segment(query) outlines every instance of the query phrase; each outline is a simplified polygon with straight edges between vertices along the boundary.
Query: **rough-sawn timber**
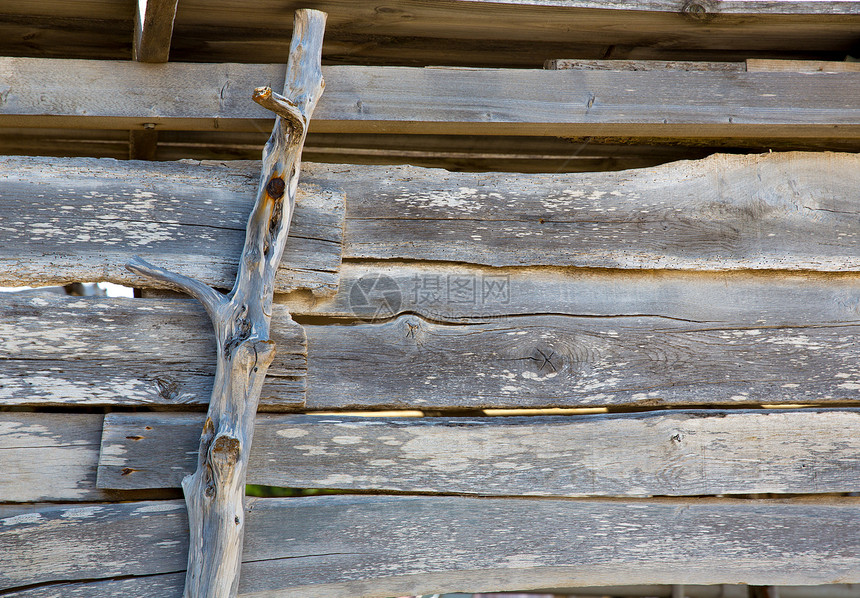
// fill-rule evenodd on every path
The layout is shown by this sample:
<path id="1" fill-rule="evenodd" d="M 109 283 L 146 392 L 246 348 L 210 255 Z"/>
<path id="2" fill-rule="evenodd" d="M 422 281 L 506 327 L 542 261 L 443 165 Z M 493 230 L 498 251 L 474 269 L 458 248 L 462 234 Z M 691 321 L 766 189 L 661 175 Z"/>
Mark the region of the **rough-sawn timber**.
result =
<path id="1" fill-rule="evenodd" d="M 259 163 L 165 162 L 118 161 L 107 159 L 62 159 L 27 157 L 0 157 L 0 231 L 5 242 L 0 243 L 0 282 L 6 286 L 100 280 L 135 286 L 145 281 L 124 269 L 123 264 L 135 254 L 220 288 L 229 288 L 235 275 L 244 237 L 247 216 L 251 208 L 260 168 Z M 304 289 L 323 295 L 334 291 L 341 258 L 344 208 L 341 187 L 331 185 L 325 178 L 305 177 L 284 258 L 276 280 L 279 290 Z"/>
<path id="2" fill-rule="evenodd" d="M 350 66 L 328 66 L 322 73 L 331 84 L 314 117 L 314 132 L 584 136 L 615 136 L 689 139 L 715 137 L 740 139 L 818 137 L 834 139 L 860 138 L 860 109 L 855 101 L 860 82 L 859 73 L 825 73 L 812 76 L 788 72 L 587 71 L 527 69 L 465 69 Z M 0 75 L 7 90 L 0 111 L 0 126 L 131 129 L 150 124 L 161 129 L 247 131 L 267 129 L 271 122 L 264 111 L 245 102 L 256 85 L 278 86 L 284 75 L 283 65 L 169 63 L 156 65 L 116 61 L 98 61 L 2 57 L 0 61 Z"/>
<path id="3" fill-rule="evenodd" d="M 597 585 L 609 578 L 620 584 L 670 583 L 788 585 L 860 582 L 860 512 L 856 498 L 811 501 L 649 500 L 582 500 L 422 497 L 329 496 L 321 497 L 249 500 L 241 595 L 270 598 L 284 595 L 341 598 L 417 595 L 439 592 L 505 590 L 572 585 Z M 184 507 L 179 500 L 113 504 L 0 506 L 0 590 L 29 585 L 19 596 L 39 596 L 40 584 L 168 574 L 183 570 L 188 539 Z M 158 598 L 173 598 L 181 593 L 181 584 L 155 586 Z M 93 596 L 114 596 L 111 583 L 95 584 Z M 148 576 L 133 594 L 154 597 Z"/>
<path id="4" fill-rule="evenodd" d="M 8 318 L 0 323 L 0 338 L 6 339 L 0 346 L 0 405 L 66 405 L 70 404 L 148 406 L 205 405 L 211 392 L 215 367 L 215 341 L 204 309 L 193 301 L 181 299 L 143 299 L 64 297 L 53 295 L 0 294 L 0 310 Z M 306 363 L 306 345 L 304 329 L 292 320 L 282 304 L 274 308 L 275 324 L 271 335 L 280 347 L 262 392 L 267 405 L 282 408 L 300 408 L 304 402 Z"/>
<path id="5" fill-rule="evenodd" d="M 249 483 L 286 487 L 492 495 L 591 496 L 631 496 L 857 492 L 860 488 L 857 481 L 860 469 L 860 412 L 853 410 L 823 410 L 709 411 L 662 411 L 642 414 L 553 417 L 390 418 L 259 415 L 248 473 Z M 98 486 L 113 489 L 176 488 L 196 464 L 196 436 L 203 419 L 197 414 L 112 414 L 106 416 L 99 467 Z"/>
<path id="6" fill-rule="evenodd" d="M 630 171 L 556 175 L 474 174 L 400 166 L 309 165 L 297 206 L 296 223 L 277 281 L 276 292 L 307 288 L 321 296 L 335 292 L 341 258 L 358 259 L 447 261 L 498 266 L 569 266 L 611 268 L 857 270 L 860 266 L 860 222 L 856 190 L 860 185 L 860 156 L 854 154 L 792 153 L 739 156 L 720 155 Z M 228 287 L 235 265 L 256 164 L 115 162 L 111 160 L 4 158 L 0 183 L 0 227 L 9 242 L 0 245 L 0 281 L 6 285 L 99 279 L 132 284 L 144 283 L 115 266 L 134 253 L 221 287 Z M 343 232 L 344 194 L 347 214 Z"/>

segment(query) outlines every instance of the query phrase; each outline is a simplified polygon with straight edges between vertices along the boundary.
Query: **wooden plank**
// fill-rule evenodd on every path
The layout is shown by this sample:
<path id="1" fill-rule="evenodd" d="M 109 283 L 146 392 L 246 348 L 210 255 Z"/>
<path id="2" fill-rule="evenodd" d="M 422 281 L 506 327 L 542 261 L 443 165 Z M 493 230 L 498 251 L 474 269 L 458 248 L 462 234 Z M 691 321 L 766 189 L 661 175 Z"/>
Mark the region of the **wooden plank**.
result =
<path id="1" fill-rule="evenodd" d="M 177 9 L 178 0 L 145 0 L 137 3 L 135 13 L 135 27 L 133 41 L 133 56 L 136 61 L 148 63 L 164 63 L 168 61 L 175 17 Z"/>
<path id="2" fill-rule="evenodd" d="M 559 136 L 615 135 L 691 139 L 707 137 L 752 138 L 822 137 L 836 139 L 860 138 L 860 109 L 855 100 L 860 78 L 854 73 L 823 74 L 812 80 L 802 74 L 781 72 L 753 73 L 724 72 L 523 70 L 334 66 L 323 69 L 329 85 L 317 111 L 314 132 L 554 135 Z M 261 130 L 270 124 L 262 109 L 249 101 L 252 89 L 284 77 L 282 65 L 188 64 L 146 65 L 133 62 L 106 62 L 5 57 L 0 60 L 0 76 L 6 81 L 0 126 L 136 128 L 148 122 L 162 129 L 225 130 Z"/>
<path id="3" fill-rule="evenodd" d="M 778 269 L 841 271 L 860 268 L 860 232 L 854 191 L 860 183 L 860 155 L 788 153 L 747 156 L 718 155 L 697 162 L 681 162 L 637 171 L 558 175 L 484 174 L 456 173 L 407 167 L 308 166 L 293 233 L 277 283 L 277 290 L 310 289 L 318 296 L 335 292 L 344 234 L 344 258 L 407 259 L 507 266 L 551 265 L 607 268 Z M 0 284 L 6 286 L 104 280 L 133 285 L 143 283 L 122 266 L 134 254 L 219 287 L 231 286 L 257 164 L 158 164 L 88 160 L 5 158 L 0 193 L 0 226 L 10 241 L 0 247 Z M 350 189 L 348 215 L 343 233 L 343 189 Z M 219 182 L 216 192 L 204 187 L 204 174 Z M 20 259 L 23 250 L 32 258 Z"/>
<path id="4" fill-rule="evenodd" d="M 860 399 L 855 336 L 856 323 L 770 327 L 757 325 L 707 324 L 650 317 L 624 317 L 516 316 L 466 324 L 441 324 L 407 314 L 384 322 L 336 326 L 305 326 L 308 337 L 308 409 L 361 408 L 414 408 L 569 407 L 683 405 L 737 405 L 771 403 L 841 403 Z"/>
<path id="5" fill-rule="evenodd" d="M 575 585 L 673 583 L 786 585 L 860 582 L 857 538 L 860 534 L 858 499 L 834 499 L 814 502 L 790 501 L 668 500 L 606 501 L 424 497 L 329 496 L 322 497 L 250 500 L 240 594 L 267 597 L 287 595 L 332 598 L 417 595 L 453 591 L 467 592 Z M 187 530 L 183 505 L 178 500 L 144 503 L 0 507 L 0 537 L 5 549 L 0 555 L 0 588 L 11 589 L 27 585 L 36 593 L 42 584 L 123 577 L 131 578 L 177 572 L 184 568 Z M 144 588 L 140 596 L 155 595 Z"/>
<path id="6" fill-rule="evenodd" d="M 331 35 L 327 36 L 324 57 L 333 63 L 350 64 L 363 63 L 413 65 L 451 64 L 522 67 L 539 67 L 548 56 L 602 57 L 609 53 L 623 57 L 631 51 L 648 53 L 638 58 L 711 59 L 714 53 L 732 54 L 739 60 L 758 54 L 768 58 L 779 52 L 814 58 L 816 53 L 831 53 L 830 59 L 840 58 L 856 42 L 857 12 L 852 2 L 692 2 L 678 1 L 635 3 L 476 2 L 449 0 L 429 3 L 418 0 L 390 0 L 381 11 L 374 3 L 357 3 L 346 0 L 316 0 L 313 6 L 329 13 Z M 0 8 L 0 54 L 7 56 L 48 56 L 129 60 L 133 27 L 133 9 L 99 0 L 71 9 L 57 1 L 21 0 Z M 281 62 L 287 53 L 292 12 L 303 4 L 291 1 L 274 4 L 263 0 L 251 0 L 240 5 L 227 1 L 183 0 L 178 9 L 171 58 L 193 62 Z M 688 55 L 698 50 L 700 57 Z"/>
<path id="7" fill-rule="evenodd" d="M 138 299 L 66 297 L 51 295 L 18 297 L 13 294 L 1 294 L 0 308 L 7 317 L 0 325 L 0 338 L 6 339 L 0 348 L 0 402 L 4 405 L 42 405 L 57 404 L 177 406 L 206 404 L 210 396 L 214 375 L 216 349 L 208 317 L 201 306 L 194 301 L 182 299 Z M 278 352 L 263 389 L 264 404 L 271 408 L 295 408 L 303 405 L 306 367 L 305 335 L 302 327 L 291 320 L 284 306 L 277 306 L 274 316 L 272 339 L 277 343 Z"/>
<path id="8" fill-rule="evenodd" d="M 860 467 L 860 411 L 767 410 L 763 411 L 677 411 L 640 414 L 555 417 L 387 418 L 264 415 L 257 418 L 248 476 L 248 483 L 285 487 L 520 496 L 672 496 L 725 494 L 857 492 Z M 178 488 L 184 476 L 194 471 L 202 418 L 197 414 L 141 414 L 111 413 L 106 416 L 99 466 L 98 487 L 116 489 Z"/>
<path id="9" fill-rule="evenodd" d="M 841 62 L 831 61 L 789 60 L 765 59 L 747 59 L 746 64 L 746 70 L 749 72 L 783 72 L 816 73 L 860 72 L 860 63 L 856 62 L 842 61 Z"/>
<path id="10" fill-rule="evenodd" d="M 0 413 L 0 472 L 0 502 L 105 500 L 109 494 L 96 488 L 96 476 L 102 429 L 103 415 L 86 414 L 31 413 Z"/>
<path id="11" fill-rule="evenodd" d="M 320 300 L 299 292 L 278 296 L 294 315 L 334 318 L 336 323 L 358 323 L 410 314 L 441 323 L 470 323 L 511 316 L 550 314 L 606 318 L 639 316 L 683 320 L 716 326 L 737 326 L 790 327 L 857 323 L 860 300 L 860 275 L 856 272 L 831 273 L 734 271 L 698 272 L 668 270 L 622 270 L 516 267 L 493 268 L 454 264 L 389 261 L 348 261 L 343 264 L 338 294 Z M 303 318 L 303 322 L 316 323 L 321 321 Z"/>
<path id="12" fill-rule="evenodd" d="M 126 270 L 125 263 L 134 255 L 220 288 L 232 287 L 259 174 L 259 163 L 153 163 L 83 159 L 70 160 L 0 157 L 0 227 L 6 242 L 0 245 L 0 284 L 7 286 L 98 280 L 134 286 L 154 284 Z M 299 193 L 293 225 L 277 281 L 277 290 L 308 289 L 315 294 L 332 293 L 337 285 L 337 272 L 340 264 L 344 207 L 342 191 L 320 177 L 315 177 L 311 168 Z"/>
<path id="13" fill-rule="evenodd" d="M 860 183 L 860 155 L 787 153 L 744 156 L 716 155 L 696 162 L 680 162 L 637 171 L 563 175 L 534 175 L 451 173 L 402 167 L 385 170 L 361 168 L 373 178 L 356 177 L 351 184 L 344 253 L 344 258 L 417 259 L 492 265 L 554 265 L 622 268 L 763 269 L 848 270 L 860 267 L 860 229 L 854 192 Z"/>

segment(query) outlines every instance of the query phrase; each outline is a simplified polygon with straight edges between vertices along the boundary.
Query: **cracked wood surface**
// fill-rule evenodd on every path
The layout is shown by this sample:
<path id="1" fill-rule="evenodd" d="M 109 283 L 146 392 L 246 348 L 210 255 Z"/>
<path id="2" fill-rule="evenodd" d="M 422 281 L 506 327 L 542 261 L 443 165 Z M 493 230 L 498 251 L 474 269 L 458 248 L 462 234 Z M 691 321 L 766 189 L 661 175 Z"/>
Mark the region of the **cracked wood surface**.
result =
<path id="1" fill-rule="evenodd" d="M 860 400 L 860 370 L 857 366 L 856 321 L 830 324 L 768 327 L 755 325 L 705 324 L 648 317 L 516 316 L 469 324 L 441 324 L 407 314 L 386 322 L 340 326 L 308 326 L 308 409 L 373 408 L 419 408 L 566 407 L 692 405 L 743 405 L 769 403 L 840 403 Z"/>
<path id="2" fill-rule="evenodd" d="M 857 492 L 860 469 L 860 412 L 853 410 L 821 410 L 705 411 L 554 417 L 388 418 L 259 415 L 248 473 L 249 483 L 284 487 L 492 495 L 571 496 L 631 496 Z M 106 415 L 97 486 L 112 489 L 178 488 L 183 476 L 195 468 L 196 439 L 203 418 L 196 414 L 136 414 L 114 413 Z"/>
<path id="3" fill-rule="evenodd" d="M 610 578 L 621 584 L 664 583 L 748 583 L 762 586 L 860 582 L 859 538 L 860 522 L 857 498 L 780 501 L 698 499 L 648 500 L 579 500 L 416 497 L 332 496 L 322 497 L 248 500 L 247 535 L 240 595 L 262 597 L 311 595 L 321 598 L 417 595 L 449 591 L 511 590 L 568 585 L 596 585 Z M 63 584 L 52 588 L 41 584 L 87 581 L 93 590 L 88 596 L 115 596 L 120 589 L 142 596 L 181 596 L 181 578 L 164 579 L 150 591 L 147 576 L 177 573 L 184 568 L 187 535 L 185 511 L 180 500 L 113 504 L 0 506 L 0 589 L 11 590 L 27 584 L 30 588 L 11 595 L 31 598 L 65 590 Z"/>
<path id="4" fill-rule="evenodd" d="M 60 159 L 25 157 L 0 157 L 0 230 L 6 242 L 0 245 L 0 283 L 8 286 L 99 280 L 134 286 L 145 282 L 122 266 L 133 255 L 138 255 L 222 289 L 233 286 L 247 220 L 259 176 L 259 163 L 171 162 L 153 163 L 104 159 Z M 305 289 L 322 295 L 335 291 L 341 257 L 344 209 L 342 191 L 323 177 L 308 176 L 299 194 L 294 224 L 285 251 L 284 264 L 276 277 L 278 290 Z"/>
<path id="5" fill-rule="evenodd" d="M 342 288 L 332 300 L 320 301 L 289 295 L 276 305 L 273 333 L 282 347 L 263 389 L 263 410 L 300 408 L 307 383 L 307 409 L 372 408 L 452 408 L 629 405 L 633 406 L 786 403 L 830 404 L 860 400 L 860 372 L 856 364 L 855 330 L 860 322 L 860 281 L 855 273 L 718 273 L 584 271 L 377 263 L 345 264 Z M 9 342 L 1 348 L 0 396 L 5 405 L 69 404 L 166 405 L 204 404 L 211 385 L 213 340 L 202 308 L 183 299 L 67 298 L 29 293 L 0 296 L 4 312 L 15 317 L 0 327 Z M 287 311 L 298 314 L 304 329 L 287 318 Z M 169 358 L 178 351 L 188 356 L 183 364 Z"/>
<path id="6" fill-rule="evenodd" d="M 331 323 L 365 323 L 409 314 L 440 323 L 470 323 L 516 315 L 564 315 L 588 317 L 644 316 L 712 325 L 794 326 L 860 322 L 860 272 L 825 273 L 772 271 L 699 272 L 664 270 L 618 270 L 541 267 L 484 267 L 436 262 L 355 260 L 344 262 L 337 294 L 321 299 L 294 292 L 277 297 L 294 314 L 332 318 Z"/>
<path id="7" fill-rule="evenodd" d="M 331 84 L 314 117 L 314 132 L 367 133 L 501 134 L 567 136 L 617 136 L 691 140 L 716 137 L 727 139 L 780 139 L 818 137 L 834 140 L 860 138 L 860 110 L 855 101 L 860 78 L 858 73 L 824 73 L 815 75 L 781 72 L 584 71 L 529 69 L 485 69 L 329 66 L 322 73 Z M 247 131 L 266 129 L 271 123 L 266 113 L 244 101 L 256 85 L 278 86 L 285 69 L 277 65 L 169 63 L 165 65 L 145 65 L 137 62 L 65 60 L 0 57 L 0 72 L 7 88 L 0 116 L 0 126 L 134 129 L 151 122 L 157 129 Z"/>
<path id="8" fill-rule="evenodd" d="M 206 405 L 212 389 L 215 366 L 215 342 L 205 310 L 198 303 L 185 299 L 141 299 L 65 297 L 45 294 L 0 294 L 0 310 L 7 317 L 0 325 L 0 337 L 6 340 L 0 345 L 0 405 L 118 405 L 177 406 Z M 280 347 L 263 390 L 264 404 L 274 408 L 298 408 L 304 403 L 306 364 L 305 334 L 301 326 L 293 322 L 284 306 L 275 306 L 275 323 L 272 336 Z"/>

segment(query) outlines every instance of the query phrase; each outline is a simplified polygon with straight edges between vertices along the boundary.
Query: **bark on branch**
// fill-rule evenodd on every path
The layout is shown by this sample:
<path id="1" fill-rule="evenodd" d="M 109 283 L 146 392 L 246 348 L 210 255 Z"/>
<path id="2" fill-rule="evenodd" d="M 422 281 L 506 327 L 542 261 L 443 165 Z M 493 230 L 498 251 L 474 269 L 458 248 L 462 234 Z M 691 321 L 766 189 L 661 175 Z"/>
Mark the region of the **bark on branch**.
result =
<path id="1" fill-rule="evenodd" d="M 214 386 L 200 443 L 197 472 L 183 480 L 191 533 L 185 598 L 230 598 L 237 594 L 243 540 L 245 479 L 258 401 L 266 372 L 273 359 L 276 347 L 269 337 L 275 275 L 282 256 L 294 208 L 302 150 L 308 123 L 324 87 L 321 69 L 321 53 L 326 14 L 316 10 L 298 10 L 296 14 L 283 97 L 268 88 L 257 88 L 252 99 L 277 114 L 272 134 L 263 150 L 263 163 L 256 201 L 247 225 L 245 242 L 234 287 L 226 296 L 196 280 L 156 267 L 137 257 L 126 266 L 133 272 L 170 284 L 200 300 L 210 315 L 215 329 L 218 355 Z"/>

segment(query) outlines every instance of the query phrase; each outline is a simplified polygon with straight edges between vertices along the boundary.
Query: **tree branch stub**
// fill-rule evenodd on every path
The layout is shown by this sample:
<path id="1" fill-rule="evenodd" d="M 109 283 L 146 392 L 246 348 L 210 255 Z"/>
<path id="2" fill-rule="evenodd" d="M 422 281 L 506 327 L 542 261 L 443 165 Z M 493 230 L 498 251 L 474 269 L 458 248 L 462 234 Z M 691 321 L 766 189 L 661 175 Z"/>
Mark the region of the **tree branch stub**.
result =
<path id="1" fill-rule="evenodd" d="M 260 180 L 255 203 L 246 226 L 246 237 L 233 290 L 224 295 L 201 282 L 134 258 L 126 267 L 133 272 L 172 285 L 201 301 L 213 322 L 217 344 L 217 362 L 214 385 L 199 448 L 197 472 L 183 480 L 191 536 L 184 598 L 233 598 L 237 593 L 243 539 L 245 478 L 257 407 L 266 372 L 274 357 L 276 347 L 269 339 L 275 274 L 281 260 L 295 204 L 303 146 L 309 120 L 324 88 L 321 70 L 321 53 L 326 14 L 315 10 L 297 10 L 283 96 L 266 87 L 255 89 L 253 100 L 277 114 L 272 134 L 264 148 Z"/>

